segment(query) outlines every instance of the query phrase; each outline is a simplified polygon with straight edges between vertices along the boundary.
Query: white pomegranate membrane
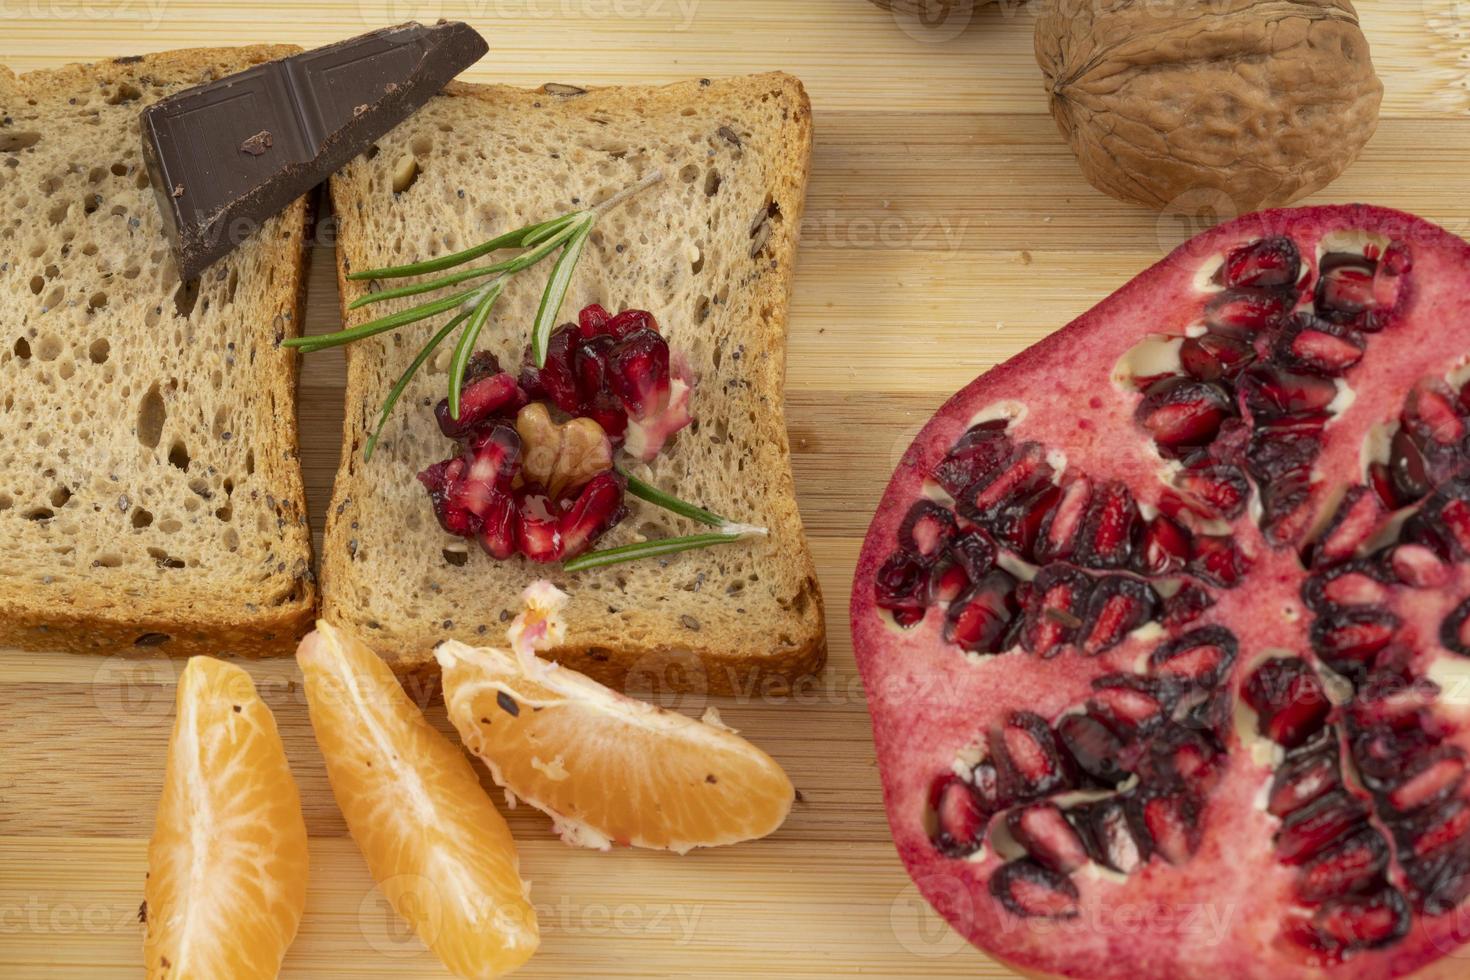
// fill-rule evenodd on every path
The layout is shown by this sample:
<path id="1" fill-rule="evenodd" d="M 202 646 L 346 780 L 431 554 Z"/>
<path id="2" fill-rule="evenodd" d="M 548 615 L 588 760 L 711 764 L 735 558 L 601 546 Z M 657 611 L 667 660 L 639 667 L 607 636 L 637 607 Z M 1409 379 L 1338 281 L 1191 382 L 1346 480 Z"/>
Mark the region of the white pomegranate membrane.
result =
<path id="1" fill-rule="evenodd" d="M 1364 208 L 1321 208 L 1253 215 L 1194 240 L 1083 318 L 960 393 L 918 437 L 891 484 L 866 542 L 853 597 L 853 636 L 871 703 L 891 823 L 899 849 L 921 889 L 975 943 L 1028 970 L 1090 976 L 1400 976 L 1464 949 L 1470 905 L 1470 390 L 1464 361 L 1470 349 L 1470 247 L 1413 217 Z M 1121 907 L 1193 903 L 1238 911 L 1209 942 L 1174 920 L 1145 936 L 1127 935 L 1107 918 Z M 1451 692 L 1433 680 L 1456 677 L 1467 686 Z"/>
<path id="2" fill-rule="evenodd" d="M 452 418 L 446 398 L 434 410 L 442 432 L 460 443 L 460 454 L 426 468 L 418 477 L 428 491 L 438 522 L 448 533 L 477 540 L 487 554 L 500 561 L 519 555 L 539 564 L 566 561 L 585 553 L 626 515 L 624 479 L 611 468 L 555 493 L 529 479 L 523 466 L 522 442 L 515 425 L 516 413 L 533 400 L 544 403 L 568 417 L 593 419 L 612 442 L 645 462 L 656 458 L 670 438 L 693 421 L 689 407 L 695 380 L 681 357 L 673 356 L 651 313 L 629 309 L 613 316 L 596 303 L 581 310 L 577 324 L 567 323 L 552 333 L 545 366 L 538 368 L 528 362 L 519 378 L 502 370 L 497 359 L 486 351 L 474 354 L 461 392 L 459 418 Z"/>

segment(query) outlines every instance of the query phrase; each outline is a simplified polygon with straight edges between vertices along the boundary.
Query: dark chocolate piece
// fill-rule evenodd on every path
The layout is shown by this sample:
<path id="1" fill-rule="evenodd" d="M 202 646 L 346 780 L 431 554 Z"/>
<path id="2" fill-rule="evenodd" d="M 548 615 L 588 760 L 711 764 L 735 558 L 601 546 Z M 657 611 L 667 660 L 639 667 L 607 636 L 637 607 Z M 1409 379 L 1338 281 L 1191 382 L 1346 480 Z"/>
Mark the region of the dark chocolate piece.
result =
<path id="1" fill-rule="evenodd" d="M 190 280 L 246 239 L 266 221 L 321 182 L 414 111 L 488 50 L 484 38 L 464 23 L 450 22 L 427 26 L 411 23 L 381 30 L 250 69 L 173 95 L 143 110 L 141 121 L 144 155 L 182 279 Z"/>

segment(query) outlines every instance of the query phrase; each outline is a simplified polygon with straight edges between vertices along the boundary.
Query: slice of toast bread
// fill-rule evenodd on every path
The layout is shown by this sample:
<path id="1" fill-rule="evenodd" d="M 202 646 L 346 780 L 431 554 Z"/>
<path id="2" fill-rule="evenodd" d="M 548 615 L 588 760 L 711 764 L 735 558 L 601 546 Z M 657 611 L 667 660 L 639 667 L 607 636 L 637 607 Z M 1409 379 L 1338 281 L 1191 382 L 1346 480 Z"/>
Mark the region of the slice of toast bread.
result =
<path id="1" fill-rule="evenodd" d="M 413 380 L 369 462 L 362 450 L 385 394 L 439 324 L 430 320 L 349 347 L 346 434 L 322 556 L 324 615 L 359 633 L 402 673 L 434 673 L 433 646 L 446 639 L 498 643 L 526 585 L 545 576 L 570 594 L 567 642 L 547 655 L 614 685 L 749 694 L 755 684 L 778 686 L 818 671 L 826 654 L 824 610 L 794 493 L 783 407 L 787 309 L 809 167 L 811 128 L 809 101 L 798 80 L 779 73 L 724 80 L 586 90 L 557 84 L 537 90 L 455 84 L 332 178 L 331 193 L 338 222 L 339 278 L 348 271 L 415 261 L 464 248 L 507 230 L 603 201 L 658 168 L 664 179 L 602 215 L 581 258 L 559 318 L 566 322 L 588 303 L 651 310 L 673 349 L 685 353 L 700 379 L 692 402 L 695 419 L 652 464 L 632 468 L 643 479 L 734 521 L 767 526 L 770 537 L 574 574 L 517 558 L 501 563 L 440 529 L 416 473 L 455 450 L 437 428 L 431 406 L 445 394 L 450 343 Z M 506 365 L 520 365 L 550 263 L 513 278 L 479 341 Z M 629 497 L 630 515 L 597 544 L 606 547 L 700 530 L 689 521 Z M 341 279 L 344 318 L 352 325 L 413 302 L 398 300 L 347 313 L 344 307 L 370 284 Z M 392 185 L 417 169 L 401 194 Z"/>
<path id="2" fill-rule="evenodd" d="M 316 596 L 295 425 L 295 355 L 277 346 L 300 325 L 308 204 L 300 199 L 193 283 L 180 283 L 141 158 L 139 108 L 167 94 L 296 51 L 288 46 L 177 51 L 16 75 L 0 67 L 0 647 L 115 652 L 142 647 L 170 653 L 288 653 L 311 622 Z"/>

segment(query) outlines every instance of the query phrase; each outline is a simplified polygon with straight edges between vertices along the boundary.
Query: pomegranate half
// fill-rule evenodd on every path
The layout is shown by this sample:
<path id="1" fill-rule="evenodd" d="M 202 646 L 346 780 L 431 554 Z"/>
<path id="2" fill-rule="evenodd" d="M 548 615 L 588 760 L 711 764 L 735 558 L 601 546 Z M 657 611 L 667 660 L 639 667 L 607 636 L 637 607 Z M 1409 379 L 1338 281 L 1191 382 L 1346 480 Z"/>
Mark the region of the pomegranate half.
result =
<path id="1" fill-rule="evenodd" d="M 1470 975 L 1470 400 L 1470 245 L 1414 216 L 1366 206 L 1276 210 L 1244 217 L 1191 240 L 1076 321 L 977 380 L 949 401 L 913 442 L 887 489 L 861 553 L 850 610 L 857 658 L 869 698 L 890 826 L 904 863 L 926 898 L 975 945 L 1028 972 L 1092 978 Z"/>

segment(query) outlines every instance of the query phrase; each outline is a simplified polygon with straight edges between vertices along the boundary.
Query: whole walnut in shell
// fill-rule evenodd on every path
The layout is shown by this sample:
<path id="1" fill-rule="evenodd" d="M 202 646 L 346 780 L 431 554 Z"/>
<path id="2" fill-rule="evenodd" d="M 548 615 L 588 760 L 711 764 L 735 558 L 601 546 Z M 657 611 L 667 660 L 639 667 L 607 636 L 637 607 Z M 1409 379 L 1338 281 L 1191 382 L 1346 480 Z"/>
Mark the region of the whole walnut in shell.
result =
<path id="1" fill-rule="evenodd" d="M 1350 0 L 1219 0 L 1163 3 L 1132 0 L 1049 0 L 1039 13 L 1035 36 L 1036 57 L 1046 76 L 1051 111 L 1091 184 L 1116 197 L 1162 210 L 1188 193 L 1223 195 L 1238 213 L 1286 204 L 1326 186 L 1353 161 L 1375 130 L 1382 90 Z"/>

